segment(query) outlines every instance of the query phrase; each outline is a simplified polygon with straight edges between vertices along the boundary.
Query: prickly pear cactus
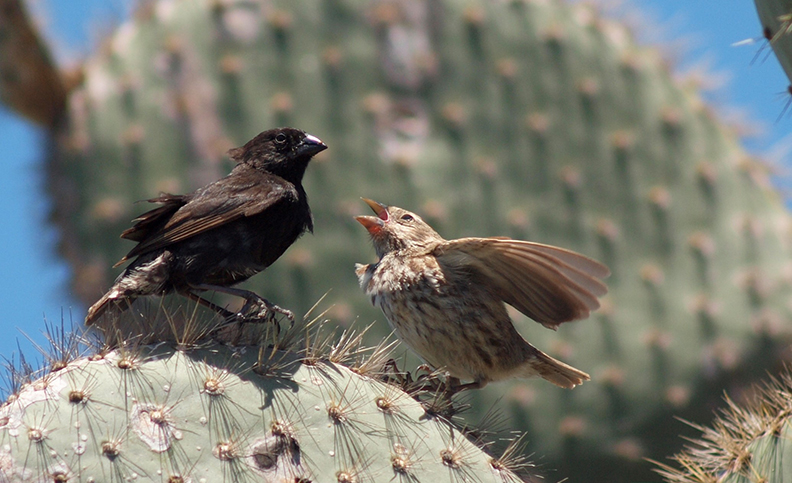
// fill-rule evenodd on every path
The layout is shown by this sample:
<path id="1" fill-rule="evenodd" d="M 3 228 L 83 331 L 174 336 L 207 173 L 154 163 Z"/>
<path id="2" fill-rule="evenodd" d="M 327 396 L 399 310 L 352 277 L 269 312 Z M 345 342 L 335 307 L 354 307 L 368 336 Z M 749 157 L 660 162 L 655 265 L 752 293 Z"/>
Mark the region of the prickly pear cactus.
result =
<path id="1" fill-rule="evenodd" d="M 543 381 L 496 384 L 470 396 L 479 408 L 497 403 L 538 443 L 551 464 L 583 479 L 594 469 L 635 480 L 645 479 L 641 457 L 670 455 L 680 444 L 672 415 L 687 417 L 719 398 L 727 376 L 739 370 L 748 376 L 763 373 L 780 337 L 789 335 L 790 218 L 769 183 L 767 168 L 746 154 L 735 135 L 702 100 L 693 81 L 677 80 L 660 50 L 637 45 L 626 27 L 603 17 L 592 5 L 557 1 L 347 0 L 253 2 L 245 0 L 165 0 L 144 3 L 134 19 L 121 26 L 84 66 L 84 83 L 70 93 L 66 126 L 56 133 L 48 180 L 65 255 L 75 269 L 74 289 L 89 304 L 99 297 L 116 274 L 107 269 L 131 247 L 116 237 L 146 207 L 132 203 L 163 191 L 186 192 L 228 172 L 223 152 L 269 127 L 291 124 L 321 137 L 331 147 L 308 168 L 305 184 L 316 218 L 315 235 L 302 238 L 281 260 L 248 284 L 268 298 L 299 313 L 330 288 L 336 320 L 380 320 L 381 334 L 388 333 L 381 314 L 373 310 L 357 286 L 352 266 L 374 258 L 366 234 L 350 217 L 365 212 L 360 195 L 420 212 L 444 237 L 505 235 L 568 247 L 604 261 L 613 271 L 603 309 L 590 320 L 565 325 L 555 335 L 518 316 L 518 328 L 533 344 L 592 374 L 593 381 L 571 392 L 542 388 Z"/>
<path id="2" fill-rule="evenodd" d="M 792 81 L 792 3 L 788 0 L 755 0 L 755 3 L 763 31 L 763 37 L 769 42 L 788 78 Z"/>
<path id="3" fill-rule="evenodd" d="M 88 482 L 154 481 L 171 482 L 235 482 L 258 481 L 320 482 L 463 481 L 525 481 L 513 471 L 527 468 L 513 452 L 500 459 L 488 455 L 445 419 L 427 412 L 419 402 L 395 386 L 381 381 L 376 376 L 384 361 L 382 350 L 350 367 L 343 365 L 360 354 L 359 337 L 349 333 L 319 343 L 297 339 L 290 331 L 274 346 L 233 347 L 202 343 L 194 346 L 129 346 L 61 362 L 41 377 L 22 386 L 0 409 L 0 481 L 9 482 L 77 481 Z"/>
<path id="4" fill-rule="evenodd" d="M 695 426 L 702 432 L 701 438 L 695 440 L 680 453 L 673 457 L 677 467 L 659 463 L 658 471 L 668 483 L 708 483 L 716 481 L 720 483 L 780 483 L 792 480 L 792 447 L 789 443 L 792 436 L 792 424 L 790 406 L 792 399 L 792 375 L 787 371 L 778 379 L 773 379 L 746 403 L 739 404 L 727 398 L 728 407 L 710 427 Z"/>

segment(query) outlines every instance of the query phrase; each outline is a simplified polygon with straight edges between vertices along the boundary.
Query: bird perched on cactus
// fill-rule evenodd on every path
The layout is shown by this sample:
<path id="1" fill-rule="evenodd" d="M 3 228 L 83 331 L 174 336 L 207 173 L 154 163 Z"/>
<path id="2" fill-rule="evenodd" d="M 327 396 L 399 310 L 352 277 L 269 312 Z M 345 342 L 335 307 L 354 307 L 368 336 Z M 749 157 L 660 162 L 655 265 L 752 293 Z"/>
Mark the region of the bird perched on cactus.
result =
<path id="1" fill-rule="evenodd" d="M 305 232 L 313 229 L 312 216 L 301 180 L 312 156 L 328 148 L 321 140 L 298 129 L 280 128 L 262 132 L 243 146 L 229 150 L 229 156 L 238 163 L 229 175 L 186 195 L 163 194 L 148 201 L 162 205 L 137 217 L 134 225 L 122 233 L 120 237 L 139 242 L 117 265 L 135 257 L 133 261 L 116 280 L 108 292 L 89 308 L 85 323 L 91 325 L 108 310 L 123 311 L 138 297 L 149 295 L 163 295 L 176 292 L 218 311 L 226 317 L 232 314 L 197 295 L 202 291 L 212 290 L 242 297 L 247 302 L 240 313 L 240 317 L 259 317 L 279 312 L 293 319 L 293 315 L 250 291 L 231 288 L 266 268 L 282 255 L 289 246 Z"/>
<path id="2" fill-rule="evenodd" d="M 545 326 L 555 330 L 561 323 L 584 318 L 599 307 L 598 298 L 608 290 L 601 280 L 609 275 L 607 267 L 583 255 L 557 247 L 499 237 L 445 240 L 417 215 L 403 209 L 364 199 L 377 215 L 355 217 L 369 232 L 379 259 L 377 263 L 355 266 L 361 287 L 375 305 L 381 308 L 399 338 L 433 368 L 446 370 L 451 377 L 453 390 L 485 387 L 488 382 L 511 378 L 525 378 L 538 375 L 560 387 L 572 388 L 590 379 L 589 375 L 557 360 L 532 346 L 516 330 L 507 312 L 504 302 Z M 459 380 L 473 381 L 460 386 Z"/>

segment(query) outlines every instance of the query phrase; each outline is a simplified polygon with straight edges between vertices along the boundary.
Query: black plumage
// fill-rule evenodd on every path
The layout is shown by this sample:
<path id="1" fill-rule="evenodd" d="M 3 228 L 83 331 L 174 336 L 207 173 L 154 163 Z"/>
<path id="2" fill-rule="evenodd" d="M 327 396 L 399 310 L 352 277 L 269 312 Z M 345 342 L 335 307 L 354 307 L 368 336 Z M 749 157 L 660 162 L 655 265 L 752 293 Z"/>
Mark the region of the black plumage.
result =
<path id="1" fill-rule="evenodd" d="M 148 295 L 163 295 L 176 292 L 219 310 L 196 294 L 201 291 L 213 290 L 241 296 L 264 309 L 290 314 L 250 292 L 231 288 L 266 268 L 276 260 L 305 232 L 313 229 L 312 218 L 302 179 L 311 157 L 328 147 L 315 137 L 293 128 L 281 128 L 262 132 L 243 146 L 229 151 L 229 156 L 238 163 L 230 174 L 191 193 L 183 195 L 163 194 L 148 201 L 162 205 L 137 217 L 134 225 L 122 233 L 121 237 L 138 243 L 117 265 L 134 258 L 107 293 L 89 309 L 85 322 L 90 325 L 109 309 L 120 311 L 126 309 L 135 298 Z"/>

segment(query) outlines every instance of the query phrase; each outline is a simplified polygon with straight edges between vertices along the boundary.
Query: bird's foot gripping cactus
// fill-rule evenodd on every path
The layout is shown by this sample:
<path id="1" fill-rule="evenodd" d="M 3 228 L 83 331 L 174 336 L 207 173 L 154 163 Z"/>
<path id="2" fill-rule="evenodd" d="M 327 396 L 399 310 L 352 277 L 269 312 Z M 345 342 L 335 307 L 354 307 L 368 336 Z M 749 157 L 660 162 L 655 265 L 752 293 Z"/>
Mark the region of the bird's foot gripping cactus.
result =
<path id="1" fill-rule="evenodd" d="M 673 458 L 681 468 L 676 468 L 660 463 L 658 471 L 668 483 L 779 483 L 792 480 L 792 418 L 792 372 L 787 371 L 778 379 L 772 379 L 754 394 L 752 400 L 746 404 L 739 404 L 727 398 L 728 406 L 711 427 L 692 425 L 702 432 L 702 436 Z"/>
<path id="2" fill-rule="evenodd" d="M 369 352 L 361 348 L 362 334 L 348 331 L 336 338 L 323 332 L 321 323 L 315 321 L 285 331 L 263 343 L 241 347 L 197 343 L 194 336 L 191 344 L 125 345 L 62 361 L 37 379 L 20 386 L 0 409 L 0 481 L 76 481 L 85 482 L 146 480 L 169 482 L 230 481 L 349 482 L 372 481 L 521 481 L 525 463 L 510 449 L 500 459 L 489 456 L 462 431 L 380 376 L 393 344 L 385 343 Z"/>

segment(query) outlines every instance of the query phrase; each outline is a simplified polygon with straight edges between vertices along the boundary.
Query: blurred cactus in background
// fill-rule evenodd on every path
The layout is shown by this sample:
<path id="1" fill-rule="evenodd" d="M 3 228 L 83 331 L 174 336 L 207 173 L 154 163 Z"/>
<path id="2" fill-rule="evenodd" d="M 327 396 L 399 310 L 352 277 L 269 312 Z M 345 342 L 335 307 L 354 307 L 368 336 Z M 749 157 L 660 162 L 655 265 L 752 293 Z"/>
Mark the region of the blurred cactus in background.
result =
<path id="1" fill-rule="evenodd" d="M 227 0 L 149 0 L 83 64 L 83 81 L 69 92 L 67 109 L 54 129 L 48 183 L 62 237 L 62 252 L 75 270 L 74 291 L 87 303 L 95 301 L 116 274 L 108 268 L 130 248 L 117 236 L 143 208 L 133 203 L 162 191 L 185 192 L 221 176 L 231 168 L 223 153 L 265 128 L 289 124 L 319 135 L 329 146 L 306 175 L 305 184 L 316 218 L 315 235 L 302 238 L 279 262 L 246 285 L 282 306 L 304 313 L 318 297 L 332 288 L 333 318 L 347 324 L 356 318 L 381 321 L 375 341 L 388 332 L 385 323 L 358 289 L 352 266 L 374 258 L 364 232 L 350 217 L 365 211 L 358 198 L 365 195 L 419 212 L 445 237 L 504 235 L 567 247 L 601 260 L 611 267 L 610 293 L 598 315 L 548 335 L 514 313 L 519 330 L 535 345 L 590 373 L 593 381 L 569 392 L 543 387 L 543 381 L 497 384 L 469 395 L 473 407 L 482 412 L 494 404 L 508 413 L 511 425 L 523 429 L 548 466 L 581 480 L 596 474 L 639 481 L 650 472 L 642 457 L 659 459 L 679 449 L 678 434 L 686 429 L 672 418 L 705 419 L 725 387 L 758 376 L 779 359 L 788 339 L 792 274 L 789 215 L 769 181 L 769 170 L 742 148 L 738 137 L 703 101 L 693 80 L 677 78 L 659 48 L 639 46 L 626 26 L 606 18 L 591 4 L 556 1 L 371 0 L 275 1 Z"/>
<path id="2" fill-rule="evenodd" d="M 39 124 L 49 127 L 54 126 L 64 112 L 68 78 L 54 69 L 48 47 L 44 45 L 20 0 L 0 0 L 0 101 L 20 114 Z"/>

